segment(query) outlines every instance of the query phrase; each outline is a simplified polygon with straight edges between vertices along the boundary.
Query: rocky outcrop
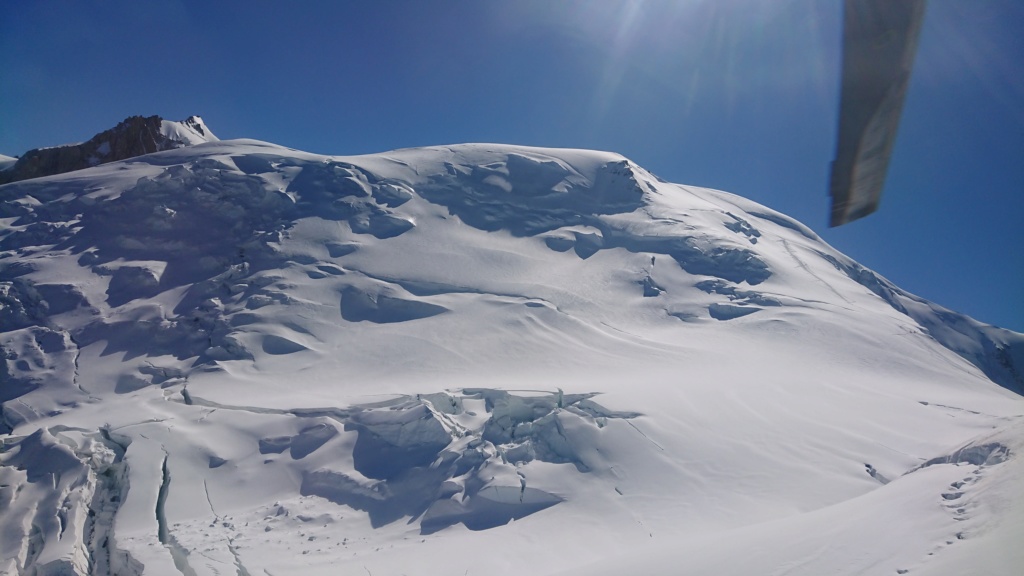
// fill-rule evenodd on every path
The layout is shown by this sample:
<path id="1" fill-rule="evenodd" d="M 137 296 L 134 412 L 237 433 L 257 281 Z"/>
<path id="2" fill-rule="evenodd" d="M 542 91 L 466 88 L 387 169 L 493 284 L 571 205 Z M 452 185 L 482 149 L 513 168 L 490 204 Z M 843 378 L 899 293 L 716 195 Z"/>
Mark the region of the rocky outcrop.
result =
<path id="1" fill-rule="evenodd" d="M 133 116 L 126 119 L 113 128 L 100 133 L 84 143 L 31 150 L 20 157 L 14 165 L 5 170 L 0 170 L 0 184 L 64 173 L 98 165 L 217 139 L 204 124 L 200 117 L 192 116 L 181 122 L 169 122 L 156 115 L 148 117 Z"/>

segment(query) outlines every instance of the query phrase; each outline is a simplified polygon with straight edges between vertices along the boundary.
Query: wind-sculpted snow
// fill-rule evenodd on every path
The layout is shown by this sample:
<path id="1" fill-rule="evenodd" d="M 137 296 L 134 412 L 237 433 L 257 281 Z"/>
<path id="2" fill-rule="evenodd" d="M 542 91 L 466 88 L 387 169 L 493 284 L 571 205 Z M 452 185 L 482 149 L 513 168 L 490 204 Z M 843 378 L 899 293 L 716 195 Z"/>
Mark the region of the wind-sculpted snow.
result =
<path id="1" fill-rule="evenodd" d="M 572 464 L 582 473 L 590 469 L 586 461 L 594 456 L 580 450 L 593 444 L 587 436 L 604 426 L 608 418 L 632 418 L 640 415 L 609 412 L 588 399 L 594 394 L 564 396 L 561 392 L 537 396 L 518 396 L 502 390 L 474 389 L 455 395 L 441 393 L 402 399 L 369 407 L 356 407 L 344 427 L 357 433 L 352 456 L 354 470 L 367 479 L 362 482 L 346 474 L 323 468 L 304 474 L 301 491 L 367 512 L 374 527 L 384 525 L 406 516 L 421 522 L 421 533 L 428 534 L 460 522 L 472 530 L 490 529 L 558 504 L 564 498 L 527 485 L 531 461 Z M 282 451 L 286 447 L 281 441 L 273 450 Z M 466 409 L 467 404 L 480 411 Z"/>
<path id="2" fill-rule="evenodd" d="M 569 166 L 551 159 L 546 161 L 511 153 L 505 161 L 479 166 L 446 164 L 446 173 L 435 176 L 417 191 L 426 199 L 443 205 L 468 224 L 489 231 L 507 229 L 517 236 L 534 235 L 560 227 L 582 223 L 594 215 L 630 212 L 642 206 L 645 189 L 637 180 L 628 162 L 623 160 L 602 165 L 592 181 L 583 178 Z"/>
<path id="3" fill-rule="evenodd" d="M 341 306 L 341 314 L 344 319 L 351 322 L 369 321 L 379 323 L 403 322 L 433 316 L 448 311 L 444 307 L 414 300 L 391 296 L 384 292 L 371 293 L 362 291 L 355 287 L 348 287 L 342 291 Z"/>
<path id="4" fill-rule="evenodd" d="M 48 315 L 86 312 L 95 319 L 75 328 L 75 338 L 84 346 L 103 340 L 106 354 L 123 351 L 129 357 L 171 355 L 179 359 L 197 358 L 197 362 L 254 358 L 229 324 L 230 308 L 297 304 L 287 289 L 274 288 L 280 277 L 265 273 L 299 263 L 312 263 L 316 269 L 305 274 L 314 279 L 345 275 L 345 268 L 280 251 L 297 223 L 311 218 L 345 222 L 351 235 L 390 239 L 412 230 L 415 217 L 396 212 L 414 196 L 413 185 L 399 178 L 383 177 L 349 162 L 308 160 L 262 153 L 227 157 L 204 157 L 175 164 L 156 154 L 153 165 L 164 167 L 119 191 L 85 187 L 75 178 L 43 185 L 30 181 L 22 185 L 25 196 L 4 203 L 17 217 L 0 241 L 2 249 L 23 251 L 44 246 L 77 259 L 83 282 L 106 284 L 103 295 L 80 295 L 80 284 L 37 283 L 21 277 L 35 265 L 7 259 L 2 269 L 5 327 L 16 328 L 46 324 Z M 653 234 L 602 216 L 638 210 L 655 189 L 650 176 L 624 159 L 601 163 L 586 177 L 562 159 L 512 153 L 482 167 L 444 162 L 444 173 L 430 176 L 414 188 L 426 199 L 441 203 L 465 222 L 488 231 L 505 228 L 517 235 L 543 234 L 548 247 L 559 252 L 571 249 L 584 260 L 600 251 L 624 248 L 631 252 L 669 255 L 687 272 L 757 285 L 771 275 L 768 265 L 752 251 L 724 240 L 713 241 L 705 234 Z M 449 310 L 448 306 L 401 296 L 395 287 L 357 280 L 339 285 L 341 318 L 351 322 L 391 323 L 426 318 Z M 274 335 L 261 341 L 263 352 L 283 355 L 307 349 L 302 343 Z M 341 258 L 357 250 L 360 244 L 340 241 L 326 242 L 330 258 Z M 724 228 L 752 238 L 759 232 L 730 212 Z M 174 305 L 136 305 L 180 289 L 186 290 Z M 647 296 L 663 293 L 648 274 L 642 281 Z M 103 311 L 124 309 L 126 319 Z M 721 317 L 719 307 L 709 307 L 712 317 Z M 146 338 L 145 349 L 134 345 Z"/>
<path id="5" fill-rule="evenodd" d="M 601 165 L 591 181 L 585 180 L 569 166 L 553 160 L 542 161 L 511 153 L 505 162 L 469 167 L 446 164 L 447 173 L 422 186 L 419 191 L 424 198 L 443 205 L 468 224 L 489 231 L 505 229 L 518 236 L 536 235 L 563 230 L 571 235 L 545 236 L 548 246 L 557 252 L 572 249 L 584 260 L 601 249 L 624 248 L 633 252 L 650 252 L 670 255 L 686 272 L 720 277 L 737 282 L 759 283 L 771 276 L 768 266 L 754 253 L 742 247 L 722 243 L 709 247 L 700 235 L 652 235 L 647 232 L 639 234 L 600 217 L 605 214 L 619 214 L 633 212 L 645 205 L 645 194 L 654 194 L 655 188 L 643 178 L 643 170 L 624 160 Z M 747 228 L 736 228 L 735 222 L 724 224 L 727 229 L 745 235 L 760 235 L 743 221 Z M 578 226 L 593 227 L 594 233 L 579 232 L 571 229 Z"/>
<path id="6" fill-rule="evenodd" d="M 337 430 L 329 424 L 321 423 L 304 429 L 294 436 L 289 436 L 261 439 L 259 443 L 259 450 L 261 454 L 274 453 L 280 453 L 288 450 L 291 457 L 295 459 L 302 459 L 322 446 L 330 439 L 337 434 Z"/>
<path id="7" fill-rule="evenodd" d="M 557 573 L 677 573 L 683 563 L 695 573 L 968 572 L 964 563 L 979 556 L 992 559 L 992 573 L 1023 563 L 1014 544 L 1024 535 L 1020 502 L 1023 336 L 982 324 L 906 293 L 824 244 L 812 231 L 783 215 L 728 193 L 667 183 L 615 153 L 477 144 L 404 150 L 359 157 L 323 157 L 251 140 L 206 143 L 0 187 L 0 569 L 15 574 Z"/>

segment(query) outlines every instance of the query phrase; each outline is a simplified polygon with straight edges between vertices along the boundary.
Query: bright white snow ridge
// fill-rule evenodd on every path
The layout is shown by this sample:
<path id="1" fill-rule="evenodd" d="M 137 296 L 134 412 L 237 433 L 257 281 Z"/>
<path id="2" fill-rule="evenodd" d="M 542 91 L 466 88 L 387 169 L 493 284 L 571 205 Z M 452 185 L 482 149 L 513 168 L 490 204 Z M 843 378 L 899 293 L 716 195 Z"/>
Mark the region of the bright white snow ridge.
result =
<path id="1" fill-rule="evenodd" d="M 732 194 L 664 182 L 615 153 L 477 144 L 404 150 L 359 157 L 319 156 L 252 140 L 207 142 L 0 187 L 0 572 L 7 574 L 285 575 L 290 574 L 674 575 L 679 574 L 1015 574 L 1024 564 L 1024 336 L 980 323 L 912 296 L 834 250 L 799 222 Z"/>

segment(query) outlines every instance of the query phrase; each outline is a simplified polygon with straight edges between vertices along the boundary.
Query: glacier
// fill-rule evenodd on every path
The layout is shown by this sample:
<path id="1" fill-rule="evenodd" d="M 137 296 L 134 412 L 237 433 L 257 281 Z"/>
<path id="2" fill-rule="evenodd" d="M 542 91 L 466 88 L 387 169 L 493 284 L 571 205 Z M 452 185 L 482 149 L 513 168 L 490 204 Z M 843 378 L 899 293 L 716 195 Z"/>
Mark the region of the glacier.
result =
<path id="1" fill-rule="evenodd" d="M 983 324 L 906 292 L 825 244 L 811 229 L 765 206 L 725 192 L 669 183 L 616 153 L 489 144 L 426 147 L 353 157 L 317 155 L 255 140 L 218 140 L 202 125 L 204 135 L 167 150 L 0 186 L 0 571 L 12 574 L 657 574 L 1010 574 L 1023 563 L 1024 474 L 1024 335 Z"/>

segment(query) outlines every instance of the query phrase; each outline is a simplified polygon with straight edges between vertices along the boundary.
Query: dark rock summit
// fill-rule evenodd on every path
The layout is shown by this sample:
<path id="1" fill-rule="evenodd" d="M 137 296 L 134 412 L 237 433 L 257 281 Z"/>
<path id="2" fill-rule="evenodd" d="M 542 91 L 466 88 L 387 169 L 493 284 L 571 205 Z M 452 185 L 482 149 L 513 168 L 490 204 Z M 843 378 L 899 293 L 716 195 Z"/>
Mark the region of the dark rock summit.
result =
<path id="1" fill-rule="evenodd" d="M 192 116 L 181 122 L 169 122 L 156 115 L 148 117 L 131 116 L 112 128 L 100 133 L 83 143 L 29 150 L 9 169 L 0 171 L 0 184 L 59 174 L 166 150 L 178 148 L 207 141 L 217 140 L 198 116 Z"/>

